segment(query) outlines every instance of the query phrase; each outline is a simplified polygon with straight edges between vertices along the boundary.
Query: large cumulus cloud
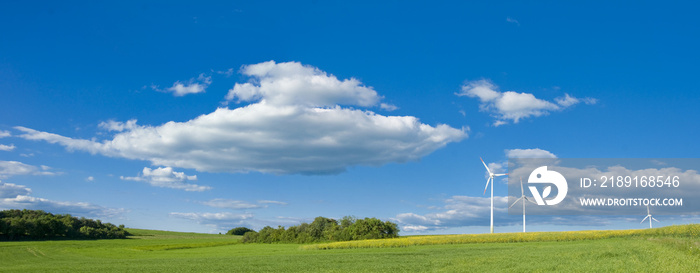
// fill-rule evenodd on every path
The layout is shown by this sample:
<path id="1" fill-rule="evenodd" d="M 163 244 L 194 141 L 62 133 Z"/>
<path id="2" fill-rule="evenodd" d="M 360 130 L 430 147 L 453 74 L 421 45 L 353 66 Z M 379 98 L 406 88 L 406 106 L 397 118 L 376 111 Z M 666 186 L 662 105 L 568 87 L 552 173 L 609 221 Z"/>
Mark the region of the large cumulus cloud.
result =
<path id="1" fill-rule="evenodd" d="M 242 67 L 241 73 L 251 78 L 247 83 L 236 83 L 225 98 L 229 101 L 249 103 L 237 108 L 224 107 L 185 122 L 169 122 L 157 126 L 139 125 L 131 121 L 124 125 L 111 121 L 111 127 L 120 128 L 113 138 L 102 141 L 76 139 L 23 127 L 15 127 L 24 139 L 41 140 L 62 145 L 71 150 L 81 150 L 108 156 L 151 161 L 154 165 L 187 168 L 210 172 L 257 172 L 281 174 L 330 174 L 343 172 L 349 166 L 364 165 L 377 166 L 389 163 L 416 160 L 450 143 L 467 138 L 466 129 L 458 129 L 442 124 L 434 126 L 421 123 L 418 118 L 410 116 L 384 116 L 366 109 L 373 107 L 382 107 L 381 98 L 372 87 L 364 86 L 358 79 L 341 80 L 318 69 L 295 62 L 277 63 L 271 61 Z"/>

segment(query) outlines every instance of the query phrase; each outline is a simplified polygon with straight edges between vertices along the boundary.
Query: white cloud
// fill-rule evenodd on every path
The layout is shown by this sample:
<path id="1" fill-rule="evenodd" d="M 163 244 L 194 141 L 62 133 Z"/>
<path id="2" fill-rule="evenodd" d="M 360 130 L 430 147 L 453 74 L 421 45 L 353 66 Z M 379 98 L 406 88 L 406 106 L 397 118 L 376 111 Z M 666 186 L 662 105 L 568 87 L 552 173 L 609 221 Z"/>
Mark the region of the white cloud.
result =
<path id="1" fill-rule="evenodd" d="M 77 216 L 94 217 L 114 217 L 124 214 L 127 210 L 120 208 L 107 208 L 89 203 L 83 202 L 75 202 L 57 201 L 29 196 L 32 191 L 25 186 L 8 183 L 0 182 L 0 210 L 9 209 L 25 209 L 42 210 L 53 213 L 70 214 Z"/>
<path id="2" fill-rule="evenodd" d="M 548 151 L 537 148 L 533 149 L 515 149 L 505 150 L 506 157 L 511 158 L 557 158 L 557 156 L 552 153 Z"/>
<path id="3" fill-rule="evenodd" d="M 18 185 L 10 183 L 5 183 L 1 181 L 0 182 L 0 198 L 4 199 L 5 198 L 13 198 L 20 195 L 27 195 L 31 194 L 31 189 L 28 188 L 22 185 Z"/>
<path id="4" fill-rule="evenodd" d="M 6 131 L 0 130 L 0 138 L 8 137 L 11 136 L 10 132 Z"/>
<path id="5" fill-rule="evenodd" d="M 166 188 L 181 189 L 187 191 L 197 191 L 199 192 L 212 189 L 208 186 L 204 186 L 188 183 L 185 181 L 196 181 L 197 179 L 196 175 L 192 176 L 185 175 L 184 172 L 176 172 L 170 167 L 162 167 L 155 169 L 144 167 L 142 173 L 136 177 L 127 177 L 121 176 L 121 180 L 139 181 L 148 183 L 153 186 Z"/>
<path id="6" fill-rule="evenodd" d="M 404 231 L 422 231 L 442 229 L 451 227 L 472 226 L 488 226 L 490 221 L 490 197 L 453 196 L 443 201 L 445 205 L 438 209 L 441 211 L 422 215 L 411 213 L 403 213 L 399 214 L 394 218 Z M 508 198 L 500 196 L 494 196 L 494 223 L 498 225 L 508 225 L 514 223 L 515 219 L 510 219 L 507 214 Z"/>
<path id="7" fill-rule="evenodd" d="M 234 209 L 248 209 L 267 208 L 268 204 L 283 205 L 287 205 L 287 203 L 279 201 L 267 200 L 258 200 L 257 204 L 239 200 L 216 198 L 218 199 L 214 199 L 207 201 L 201 203 L 208 206 L 219 208 Z"/>
<path id="8" fill-rule="evenodd" d="M 556 103 L 564 107 L 570 107 L 568 106 L 574 105 L 580 102 L 581 101 L 577 98 L 573 97 L 566 93 L 564 97 L 556 98 L 555 99 Z"/>
<path id="9" fill-rule="evenodd" d="M 25 164 L 21 162 L 15 161 L 0 161 L 0 178 L 5 178 L 16 175 L 56 175 L 57 173 L 48 171 L 50 168 L 46 166 L 37 167 L 32 165 Z"/>
<path id="10" fill-rule="evenodd" d="M 203 73 L 196 78 L 192 78 L 186 82 L 176 81 L 173 86 L 168 88 L 164 90 L 159 89 L 158 86 L 153 85 L 151 88 L 157 91 L 162 92 L 172 92 L 174 96 L 184 96 L 190 94 L 203 93 L 206 89 L 212 82 L 211 76 L 207 76 Z"/>
<path id="11" fill-rule="evenodd" d="M 394 105 L 383 103 L 381 103 L 380 106 L 381 109 L 388 111 L 393 111 L 398 109 L 398 107 Z"/>
<path id="12" fill-rule="evenodd" d="M 495 174 L 507 173 L 506 172 L 507 166 L 507 162 L 500 163 L 494 162 L 490 162 L 492 163 L 488 163 L 489 169 Z M 488 174 L 486 171 L 485 174 L 488 178 Z"/>
<path id="13" fill-rule="evenodd" d="M 132 130 L 138 127 L 137 126 L 136 124 L 137 120 L 136 119 L 132 119 L 126 122 L 121 122 L 110 120 L 106 122 L 102 122 L 98 124 L 98 127 L 110 131 L 114 131 L 121 132 L 127 130 Z"/>
<path id="14" fill-rule="evenodd" d="M 392 162 L 403 162 L 417 160 L 452 142 L 457 142 L 467 137 L 466 129 L 456 129 L 446 125 L 430 126 L 411 116 L 383 116 L 370 111 L 340 107 L 339 104 L 361 106 L 375 106 L 381 99 L 372 88 L 363 86 L 357 79 L 340 80 L 315 68 L 295 63 L 275 63 L 271 61 L 242 67 L 243 73 L 254 78 L 250 83 L 238 84 L 229 92 L 228 99 L 255 103 L 233 109 L 220 108 L 213 112 L 185 122 L 169 122 L 159 126 L 134 126 L 116 134 L 112 140 L 99 141 L 75 139 L 22 127 L 14 128 L 25 133 L 18 136 L 32 140 L 41 140 L 62 145 L 71 150 L 81 150 L 108 156 L 150 161 L 155 165 L 187 168 L 210 172 L 257 172 L 281 174 L 333 174 L 345 171 L 347 167 L 359 165 L 379 166 Z M 103 125 L 107 128 L 122 128 L 118 126 Z"/>
<path id="15" fill-rule="evenodd" d="M 11 151 L 15 149 L 16 148 L 13 144 L 9 145 L 6 145 L 0 144 L 0 151 Z"/>
<path id="16" fill-rule="evenodd" d="M 314 67 L 303 65 L 297 62 L 276 63 L 272 61 L 244 66 L 241 70 L 243 74 L 252 77 L 252 81 L 247 83 L 236 83 L 226 96 L 226 100 L 255 101 L 262 99 L 265 103 L 279 106 L 298 105 L 316 107 L 331 107 L 337 105 L 353 105 L 367 107 L 376 105 L 380 99 L 376 91 L 371 87 L 364 86 L 355 78 L 341 80 Z"/>
<path id="17" fill-rule="evenodd" d="M 519 27 L 520 25 L 519 21 L 510 17 L 507 17 L 506 20 L 507 22 L 517 24 Z"/>
<path id="18" fill-rule="evenodd" d="M 250 203 L 245 201 L 237 200 L 223 199 L 217 198 L 219 199 L 213 199 L 202 203 L 205 205 L 218 208 L 237 209 L 249 209 L 262 208 L 262 205 Z"/>
<path id="19" fill-rule="evenodd" d="M 580 99 L 585 103 L 583 104 L 591 105 L 596 104 L 598 103 L 598 99 L 594 98 L 593 98 L 588 97 Z"/>
<path id="20" fill-rule="evenodd" d="M 579 99 L 566 94 L 563 97 L 555 98 L 555 103 L 536 98 L 533 94 L 527 93 L 520 93 L 512 91 L 501 92 L 497 91 L 498 87 L 488 80 L 484 79 L 465 83 L 461 88 L 461 92 L 457 93 L 458 96 L 466 96 L 480 99 L 480 110 L 491 113 L 496 119 L 493 125 L 498 126 L 506 124 L 510 121 L 517 124 L 522 118 L 537 117 L 546 115 L 553 111 L 559 111 L 583 101 L 587 104 L 595 104 L 598 99 L 590 98 Z"/>
<path id="21" fill-rule="evenodd" d="M 402 231 L 411 232 L 421 232 L 429 230 L 430 228 L 425 226 L 419 225 L 403 225 L 401 229 Z"/>
<path id="22" fill-rule="evenodd" d="M 85 181 L 90 182 L 92 182 L 96 179 L 92 176 L 90 176 L 86 178 Z"/>
<path id="23" fill-rule="evenodd" d="M 279 201 L 269 200 L 258 200 L 257 202 L 261 204 L 272 204 L 281 205 L 283 206 L 288 204 L 289 203 Z"/>
<path id="24" fill-rule="evenodd" d="M 168 215 L 175 217 L 192 220 L 200 224 L 212 226 L 219 230 L 226 230 L 235 227 L 240 226 L 244 226 L 247 220 L 253 219 L 253 214 L 248 213 L 240 214 L 236 214 L 228 212 L 212 213 L 191 213 L 173 212 Z"/>
<path id="25" fill-rule="evenodd" d="M 96 154 L 98 153 L 113 156 L 118 155 L 103 143 L 99 143 L 91 140 L 74 139 L 50 133 L 37 131 L 32 129 L 19 126 L 15 126 L 16 129 L 25 133 L 17 136 L 29 140 L 43 140 L 53 144 L 57 143 L 66 147 L 69 151 L 80 150 L 86 151 L 92 154 Z"/>
<path id="26" fill-rule="evenodd" d="M 235 73 L 233 68 L 230 68 L 224 71 L 214 71 L 218 74 L 222 74 L 226 76 L 226 77 L 230 77 L 231 76 Z"/>
<path id="27" fill-rule="evenodd" d="M 403 213 L 396 215 L 393 219 L 399 224 L 401 231 L 412 232 L 420 232 L 436 230 L 441 230 L 456 227 L 482 226 L 486 227 L 490 225 L 490 197 L 456 196 L 444 200 L 444 206 L 435 209 L 439 212 L 429 213 L 424 215 L 413 213 Z M 553 224 L 558 225 L 595 226 L 606 225 L 608 220 L 613 219 L 608 217 L 586 216 L 577 215 L 572 216 L 528 215 L 528 225 L 549 225 Z M 494 196 L 494 226 L 507 226 L 520 225 L 523 218 L 519 215 L 509 215 L 508 210 L 508 197 L 504 196 Z M 532 206 L 527 208 L 530 212 L 534 207 Z"/>

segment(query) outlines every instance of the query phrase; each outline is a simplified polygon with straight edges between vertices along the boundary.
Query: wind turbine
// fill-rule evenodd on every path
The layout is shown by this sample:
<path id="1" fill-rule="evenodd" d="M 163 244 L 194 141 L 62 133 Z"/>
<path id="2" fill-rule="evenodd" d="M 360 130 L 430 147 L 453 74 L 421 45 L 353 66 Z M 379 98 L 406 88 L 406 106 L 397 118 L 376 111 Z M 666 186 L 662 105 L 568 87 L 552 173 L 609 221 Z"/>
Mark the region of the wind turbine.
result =
<path id="1" fill-rule="evenodd" d="M 520 176 L 521 193 L 521 197 L 515 200 L 514 203 L 508 208 L 512 208 L 518 201 L 522 200 L 523 214 L 523 232 L 526 232 L 526 226 L 525 207 L 526 201 L 536 204 L 536 203 L 524 195 L 524 191 L 522 182 L 522 178 Z"/>
<path id="2" fill-rule="evenodd" d="M 660 222 L 657 219 L 653 218 L 651 214 L 650 215 L 649 207 L 647 204 L 647 210 L 648 214 L 640 223 L 640 224 L 644 222 L 647 218 L 649 218 L 650 228 L 652 228 L 652 220 L 657 221 L 655 222 Z"/>
<path id="3" fill-rule="evenodd" d="M 493 178 L 496 176 L 503 176 L 508 174 L 493 174 L 480 156 L 480 159 L 485 167 L 489 175 L 484 192 L 484 195 L 489 185 L 490 182 L 491 184 L 491 208 L 490 229 L 490 233 L 494 233 L 493 218 Z"/>

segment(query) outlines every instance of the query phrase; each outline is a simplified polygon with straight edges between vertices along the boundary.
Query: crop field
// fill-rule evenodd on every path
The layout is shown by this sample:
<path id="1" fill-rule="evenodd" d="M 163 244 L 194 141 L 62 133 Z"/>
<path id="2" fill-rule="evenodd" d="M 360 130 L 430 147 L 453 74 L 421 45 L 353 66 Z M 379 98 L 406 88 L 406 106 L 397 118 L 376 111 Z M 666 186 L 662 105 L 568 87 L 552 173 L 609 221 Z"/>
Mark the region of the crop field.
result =
<path id="1" fill-rule="evenodd" d="M 170 232 L 129 229 L 134 235 L 128 239 L 0 242 L 0 271 L 5 272 L 408 272 L 453 272 L 457 271 L 492 272 L 551 271 L 580 272 L 600 271 L 605 272 L 696 272 L 700 265 L 699 237 L 700 225 L 684 225 L 645 230 L 595 231 L 464 235 L 408 236 L 395 239 L 373 240 L 309 245 L 289 244 L 241 244 L 238 236 Z"/>

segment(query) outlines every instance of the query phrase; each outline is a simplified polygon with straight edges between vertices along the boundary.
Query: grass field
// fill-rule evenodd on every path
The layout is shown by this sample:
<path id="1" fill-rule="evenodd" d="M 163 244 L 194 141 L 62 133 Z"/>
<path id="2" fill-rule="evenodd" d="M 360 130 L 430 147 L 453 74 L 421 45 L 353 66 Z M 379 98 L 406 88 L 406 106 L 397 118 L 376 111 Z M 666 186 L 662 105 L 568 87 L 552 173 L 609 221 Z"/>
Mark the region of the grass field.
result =
<path id="1" fill-rule="evenodd" d="M 241 244 L 236 236 L 171 232 L 129 229 L 137 236 L 121 240 L 0 242 L 0 271 L 5 272 L 379 272 L 461 272 L 465 271 L 518 272 L 526 271 L 607 272 L 696 272 L 700 266 L 700 240 L 695 232 L 700 229 L 700 224 L 647 230 L 567 232 L 559 233 L 528 233 L 525 241 L 518 239 L 521 234 L 426 236 L 411 236 L 395 239 L 407 241 L 420 239 L 420 244 L 391 245 L 390 240 L 374 240 L 365 242 L 366 246 L 347 248 L 332 248 L 325 245 L 271 244 Z"/>

